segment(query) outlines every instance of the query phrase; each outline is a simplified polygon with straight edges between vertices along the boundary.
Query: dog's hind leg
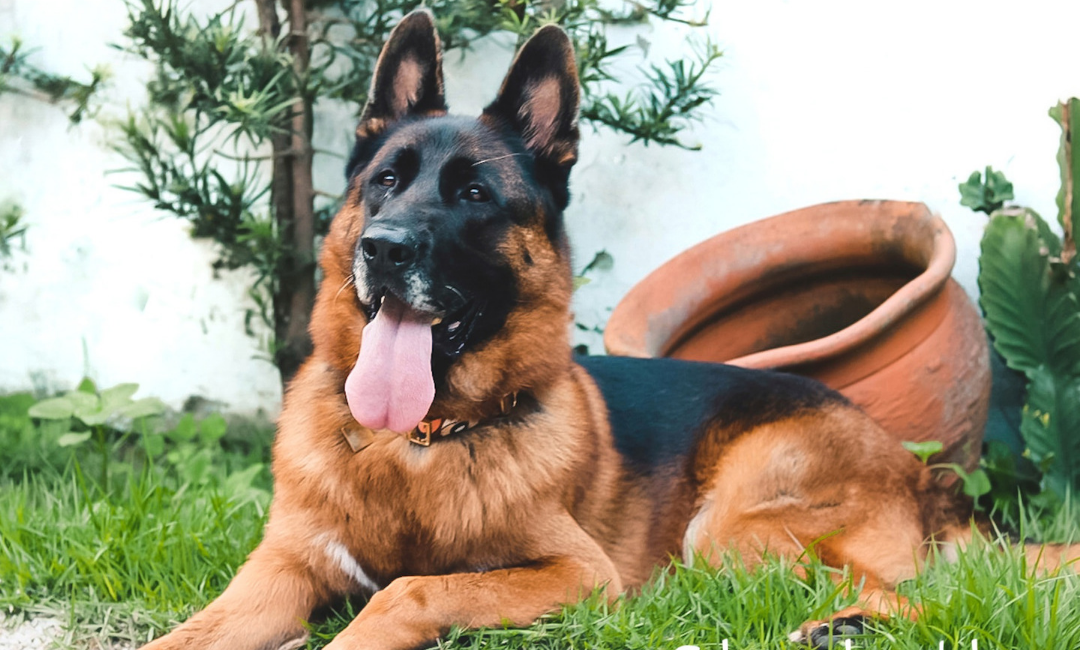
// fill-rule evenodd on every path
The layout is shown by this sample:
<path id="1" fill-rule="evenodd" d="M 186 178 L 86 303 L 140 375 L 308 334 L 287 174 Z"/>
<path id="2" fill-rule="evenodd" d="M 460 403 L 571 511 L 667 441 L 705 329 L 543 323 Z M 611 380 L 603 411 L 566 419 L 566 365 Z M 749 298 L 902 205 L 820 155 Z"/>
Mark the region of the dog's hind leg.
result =
<path id="1" fill-rule="evenodd" d="M 717 552 L 733 548 L 744 562 L 753 565 L 768 553 L 798 562 L 815 556 L 828 566 L 848 569 L 854 584 L 863 586 L 855 605 L 817 621 L 805 622 L 793 637 L 827 648 L 831 629 L 844 633 L 861 628 L 862 620 L 899 615 L 915 618 L 917 610 L 894 592 L 897 583 L 915 577 L 927 553 L 927 525 L 921 493 L 928 479 L 925 468 L 862 413 L 849 407 L 837 407 L 758 426 L 726 447 L 716 460 L 712 484 L 704 496 L 703 505 L 689 525 L 684 547 L 715 563 L 722 557 Z"/>
<path id="2" fill-rule="evenodd" d="M 883 536 L 880 545 L 867 546 L 842 534 L 823 542 L 817 552 L 831 566 L 846 567 L 852 583 L 859 591 L 855 604 L 835 612 L 823 619 L 805 621 L 789 638 L 797 642 L 807 642 L 814 647 L 827 648 L 833 637 L 862 633 L 866 619 L 887 619 L 893 616 L 899 616 L 915 620 L 919 614 L 918 607 L 896 592 L 897 583 L 915 577 L 924 559 L 921 548 L 907 544 L 889 544 Z"/>
<path id="3" fill-rule="evenodd" d="M 927 560 L 930 548 L 937 547 L 934 560 L 952 562 L 973 543 L 973 538 L 995 545 L 989 524 L 977 525 L 970 522 L 949 525 L 934 535 L 932 540 L 918 547 L 888 543 L 888 536 L 896 522 L 878 530 L 854 529 L 851 534 L 837 536 L 823 542 L 822 554 L 830 564 L 843 564 L 848 567 L 855 582 L 864 581 L 857 603 L 822 620 L 804 622 L 790 637 L 796 641 L 805 641 L 816 647 L 829 647 L 830 636 L 842 635 L 853 629 L 859 630 L 866 618 L 887 618 L 894 614 L 916 619 L 920 608 L 895 592 L 897 582 L 915 577 L 916 570 Z M 1080 559 L 1080 544 L 1041 544 L 1028 542 L 1022 545 L 1028 571 L 1043 574 L 1065 569 L 1075 571 Z"/>
<path id="4" fill-rule="evenodd" d="M 826 532 L 799 524 L 815 514 L 804 509 L 787 507 L 780 510 L 747 514 L 710 522 L 714 526 L 712 534 L 701 531 L 694 552 L 713 564 L 719 564 L 724 556 L 718 551 L 733 550 L 744 564 L 751 567 L 761 562 L 766 555 L 779 556 L 796 563 L 816 557 L 829 567 L 846 568 L 852 584 L 859 590 L 856 603 L 823 619 L 806 621 L 789 637 L 795 642 L 808 642 L 814 647 L 828 648 L 830 637 L 861 633 L 867 618 L 885 619 L 896 615 L 915 618 L 918 610 L 894 591 L 896 584 L 906 579 L 914 578 L 923 559 L 916 534 L 906 540 L 898 539 L 888 523 L 871 521 L 858 527 Z M 805 568 L 797 563 L 793 569 L 798 574 L 805 577 Z M 844 576 L 835 572 L 832 577 L 839 582 Z M 715 539 L 726 540 L 721 544 L 714 544 Z M 721 529 L 728 533 L 717 537 Z"/>

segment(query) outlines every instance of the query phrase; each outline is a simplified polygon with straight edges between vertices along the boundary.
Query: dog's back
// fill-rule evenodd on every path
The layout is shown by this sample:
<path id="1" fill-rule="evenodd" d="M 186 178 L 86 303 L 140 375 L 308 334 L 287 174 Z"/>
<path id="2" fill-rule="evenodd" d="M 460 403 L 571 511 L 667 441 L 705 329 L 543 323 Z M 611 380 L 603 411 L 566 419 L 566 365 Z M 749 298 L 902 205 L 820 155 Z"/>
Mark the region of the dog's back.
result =
<path id="1" fill-rule="evenodd" d="M 615 444 L 630 469 L 647 474 L 664 469 L 673 464 L 685 465 L 694 452 L 703 433 L 711 428 L 724 428 L 732 437 L 759 425 L 832 404 L 847 404 L 845 398 L 815 381 L 790 374 L 743 369 L 735 366 L 668 359 L 639 359 L 623 357 L 583 356 L 576 358 L 598 385 L 606 403 Z"/>

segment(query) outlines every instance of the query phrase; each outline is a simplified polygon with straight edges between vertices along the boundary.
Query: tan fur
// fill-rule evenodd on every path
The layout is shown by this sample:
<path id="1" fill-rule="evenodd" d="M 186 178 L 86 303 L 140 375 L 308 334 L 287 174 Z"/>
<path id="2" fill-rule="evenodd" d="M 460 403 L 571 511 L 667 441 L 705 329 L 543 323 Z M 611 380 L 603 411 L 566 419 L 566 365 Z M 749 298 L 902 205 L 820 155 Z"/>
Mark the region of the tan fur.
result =
<path id="1" fill-rule="evenodd" d="M 529 93 L 526 101 L 520 110 L 520 117 L 528 123 L 524 136 L 527 147 L 535 147 L 537 142 L 551 142 L 555 137 L 558 126 L 557 119 L 559 111 L 564 103 L 560 95 L 560 82 L 554 78 L 547 78 L 538 83 Z"/>

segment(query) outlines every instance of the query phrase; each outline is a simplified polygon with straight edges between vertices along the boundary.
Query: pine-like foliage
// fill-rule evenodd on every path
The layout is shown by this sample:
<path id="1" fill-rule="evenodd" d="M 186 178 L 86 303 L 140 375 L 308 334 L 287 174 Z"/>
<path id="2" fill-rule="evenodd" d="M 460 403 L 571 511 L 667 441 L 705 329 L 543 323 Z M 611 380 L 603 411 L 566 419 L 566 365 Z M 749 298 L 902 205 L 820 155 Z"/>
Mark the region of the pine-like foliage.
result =
<path id="1" fill-rule="evenodd" d="M 373 67 L 387 34 L 403 15 L 419 5 L 413 0 L 254 0 L 258 25 L 244 18 L 239 2 L 212 16 L 194 15 L 172 0 L 128 0 L 129 21 L 123 48 L 154 65 L 148 104 L 117 125 L 121 137 L 116 147 L 136 173 L 130 187 L 161 209 L 191 222 L 194 235 L 219 243 L 218 269 L 252 269 L 255 278 L 249 292 L 257 308 L 248 313 L 249 333 L 255 320 L 262 320 L 272 334 L 266 345 L 286 381 L 311 349 L 306 328 L 316 289 L 316 250 L 339 198 L 314 187 L 311 162 L 321 154 L 311 144 L 317 103 L 343 102 L 358 112 L 365 102 Z M 700 24 L 680 17 L 685 0 L 627 3 L 622 12 L 596 0 L 433 0 L 425 4 L 434 12 L 445 49 L 467 49 L 474 41 L 497 32 L 511 33 L 521 42 L 544 23 L 559 23 L 575 42 L 583 91 L 582 120 L 629 135 L 632 140 L 685 147 L 678 135 L 716 94 L 703 77 L 722 53 L 710 43 L 692 49 L 687 58 L 643 70 L 638 91 L 615 96 L 605 89 L 617 80 L 609 64 L 627 48 L 609 46 L 606 26 L 656 20 Z"/>

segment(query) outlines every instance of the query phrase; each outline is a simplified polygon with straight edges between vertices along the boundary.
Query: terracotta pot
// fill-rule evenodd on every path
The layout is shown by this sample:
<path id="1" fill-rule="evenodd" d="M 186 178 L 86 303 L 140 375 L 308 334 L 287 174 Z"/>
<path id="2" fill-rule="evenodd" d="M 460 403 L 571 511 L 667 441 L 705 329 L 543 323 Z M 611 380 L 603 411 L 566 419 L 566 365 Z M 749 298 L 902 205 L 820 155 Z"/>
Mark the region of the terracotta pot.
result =
<path id="1" fill-rule="evenodd" d="M 793 372 L 817 378 L 847 396 L 901 441 L 941 440 L 945 449 L 932 462 L 956 462 L 970 470 L 977 467 L 988 408 L 991 381 L 987 341 L 980 317 L 971 301 L 950 275 L 955 259 L 955 243 L 947 227 L 922 204 L 891 201 L 843 201 L 796 210 L 722 233 L 674 257 L 635 286 L 616 307 L 605 329 L 605 346 L 610 354 L 643 357 L 663 356 Z"/>

